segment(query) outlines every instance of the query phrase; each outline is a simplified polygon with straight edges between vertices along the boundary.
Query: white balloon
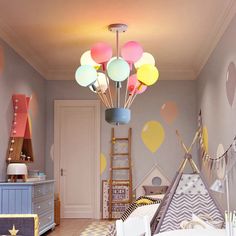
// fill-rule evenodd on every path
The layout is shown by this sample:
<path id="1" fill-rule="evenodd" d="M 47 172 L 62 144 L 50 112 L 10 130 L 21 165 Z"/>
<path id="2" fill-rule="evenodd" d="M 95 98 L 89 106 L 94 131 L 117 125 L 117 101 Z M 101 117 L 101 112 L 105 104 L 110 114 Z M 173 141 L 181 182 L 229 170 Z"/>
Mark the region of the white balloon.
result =
<path id="1" fill-rule="evenodd" d="M 100 67 L 100 64 L 96 63 L 92 58 L 91 55 L 91 51 L 89 50 L 85 52 L 84 52 L 81 57 L 80 60 L 80 64 L 83 65 L 90 65 L 97 68 L 98 67 Z"/>
<path id="2" fill-rule="evenodd" d="M 106 91 L 109 85 L 109 80 L 106 79 L 106 75 L 104 73 L 98 72 L 98 74 L 97 79 L 93 85 L 98 89 L 96 90 L 100 90 L 103 94 Z M 98 91 L 94 91 L 93 87 L 91 86 L 89 86 L 90 90 L 96 93 Z"/>
<path id="3" fill-rule="evenodd" d="M 144 52 L 141 58 L 135 63 L 134 64 L 134 65 L 136 69 L 145 64 L 148 64 L 155 65 L 155 60 L 154 58 L 150 53 Z"/>

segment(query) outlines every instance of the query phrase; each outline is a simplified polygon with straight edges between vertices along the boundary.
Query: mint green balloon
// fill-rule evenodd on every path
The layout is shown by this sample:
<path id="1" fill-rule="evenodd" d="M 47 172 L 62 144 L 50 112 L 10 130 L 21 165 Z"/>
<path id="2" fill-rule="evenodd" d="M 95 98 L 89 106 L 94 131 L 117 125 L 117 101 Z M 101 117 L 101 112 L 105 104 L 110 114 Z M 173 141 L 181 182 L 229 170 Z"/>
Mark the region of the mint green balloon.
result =
<path id="1" fill-rule="evenodd" d="M 113 61 L 108 62 L 109 66 L 108 64 L 107 72 L 109 77 L 114 81 L 119 82 L 123 81 L 129 77 L 130 71 L 130 67 L 128 63 L 125 60 L 121 59 L 113 59 Z"/>
<path id="2" fill-rule="evenodd" d="M 94 68 L 93 66 L 87 65 L 82 65 L 77 69 L 75 74 L 75 78 L 78 84 L 84 87 L 86 87 L 92 85 L 96 80 L 97 76 L 97 72 Z"/>

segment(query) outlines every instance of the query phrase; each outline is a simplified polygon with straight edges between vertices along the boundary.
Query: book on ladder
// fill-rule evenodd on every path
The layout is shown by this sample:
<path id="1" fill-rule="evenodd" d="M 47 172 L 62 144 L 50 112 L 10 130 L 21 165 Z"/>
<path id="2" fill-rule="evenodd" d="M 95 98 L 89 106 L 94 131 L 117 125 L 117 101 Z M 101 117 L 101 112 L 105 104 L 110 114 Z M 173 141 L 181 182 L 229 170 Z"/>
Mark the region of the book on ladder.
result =
<path id="1" fill-rule="evenodd" d="M 115 137 L 115 131 L 112 127 L 111 136 L 111 143 L 110 164 L 110 168 L 109 191 L 109 219 L 115 219 L 112 213 L 113 211 L 113 207 L 115 204 L 121 206 L 128 206 L 132 201 L 132 176 L 131 153 L 131 146 L 132 130 L 130 127 L 128 133 L 128 137 Z M 115 194 L 113 192 L 116 186 L 128 186 L 128 196 L 125 194 L 121 195 L 118 199 L 114 199 Z"/>

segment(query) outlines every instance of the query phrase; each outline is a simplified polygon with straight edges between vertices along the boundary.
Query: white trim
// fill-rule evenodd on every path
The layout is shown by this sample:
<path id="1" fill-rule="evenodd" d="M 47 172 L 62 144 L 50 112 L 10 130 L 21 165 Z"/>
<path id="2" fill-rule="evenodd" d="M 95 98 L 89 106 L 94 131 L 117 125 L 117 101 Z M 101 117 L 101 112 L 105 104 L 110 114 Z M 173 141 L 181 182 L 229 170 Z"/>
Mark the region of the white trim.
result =
<path id="1" fill-rule="evenodd" d="M 60 122 L 59 117 L 60 107 L 65 106 L 93 106 L 95 109 L 95 126 L 96 134 L 95 141 L 96 139 L 95 150 L 95 158 L 94 156 L 95 163 L 95 167 L 96 171 L 95 176 L 95 204 L 94 202 L 95 208 L 95 213 L 94 218 L 99 219 L 100 219 L 101 215 L 100 208 L 100 192 L 101 186 L 100 188 L 101 183 L 100 178 L 100 159 L 98 158 L 100 155 L 100 101 L 96 100 L 55 100 L 54 103 L 54 178 L 56 182 L 55 183 L 55 191 L 56 193 L 60 193 L 60 167 L 59 146 L 58 148 L 59 142 L 59 136 L 60 138 L 58 126 Z"/>

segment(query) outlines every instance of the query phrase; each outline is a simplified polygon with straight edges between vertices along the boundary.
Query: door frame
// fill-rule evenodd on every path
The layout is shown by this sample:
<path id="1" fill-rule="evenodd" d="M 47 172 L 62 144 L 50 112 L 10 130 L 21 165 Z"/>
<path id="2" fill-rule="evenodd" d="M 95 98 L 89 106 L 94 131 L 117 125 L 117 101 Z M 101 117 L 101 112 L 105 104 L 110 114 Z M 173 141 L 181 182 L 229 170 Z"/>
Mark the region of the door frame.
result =
<path id="1" fill-rule="evenodd" d="M 59 144 L 60 132 L 59 126 L 60 124 L 60 111 L 61 107 L 68 106 L 74 107 L 75 106 L 82 106 L 80 107 L 87 106 L 94 107 L 95 111 L 95 154 L 94 158 L 95 168 L 95 177 L 94 181 L 95 191 L 94 203 L 95 211 L 94 218 L 96 219 L 100 219 L 101 217 L 101 212 L 100 208 L 101 203 L 100 194 L 101 185 L 100 176 L 100 157 L 99 159 L 100 153 L 100 101 L 98 100 L 54 100 L 54 170 L 55 188 L 55 192 L 59 194 L 60 197 L 60 157 L 59 148 L 60 142 Z"/>

